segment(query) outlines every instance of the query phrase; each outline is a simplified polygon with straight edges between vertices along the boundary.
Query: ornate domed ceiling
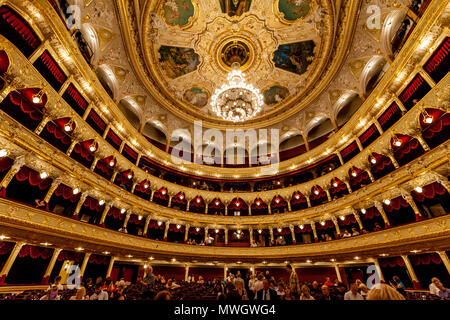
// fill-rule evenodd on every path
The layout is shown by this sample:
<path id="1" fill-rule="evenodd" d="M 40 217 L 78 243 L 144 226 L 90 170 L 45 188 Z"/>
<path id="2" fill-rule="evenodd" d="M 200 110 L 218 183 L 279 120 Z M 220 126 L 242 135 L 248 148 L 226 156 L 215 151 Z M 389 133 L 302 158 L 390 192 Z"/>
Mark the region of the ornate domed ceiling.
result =
<path id="1" fill-rule="evenodd" d="M 192 0 L 113 1 L 109 0 L 84 2 L 83 11 L 83 22 L 91 25 L 98 35 L 99 48 L 93 65 L 117 102 L 136 115 L 130 121 L 138 129 L 150 123 L 169 139 L 173 131 L 180 128 L 192 131 L 194 120 L 203 120 L 203 126 L 224 129 L 231 127 L 250 128 L 276 128 L 281 130 L 281 140 L 298 135 L 306 137 L 321 123 L 329 119 L 335 129 L 342 125 L 352 114 L 338 118 L 338 113 L 356 97 L 365 97 L 367 84 L 376 76 L 387 61 L 383 58 L 380 29 L 371 30 L 365 25 L 372 13 L 362 0 L 221 0 L 198 1 Z M 215 91 L 226 83 L 233 62 L 238 62 L 247 82 L 260 92 L 263 100 L 262 109 L 244 122 L 229 122 L 216 114 L 211 105 Z M 389 3 L 377 0 L 383 18 L 394 8 L 400 7 L 407 0 Z"/>

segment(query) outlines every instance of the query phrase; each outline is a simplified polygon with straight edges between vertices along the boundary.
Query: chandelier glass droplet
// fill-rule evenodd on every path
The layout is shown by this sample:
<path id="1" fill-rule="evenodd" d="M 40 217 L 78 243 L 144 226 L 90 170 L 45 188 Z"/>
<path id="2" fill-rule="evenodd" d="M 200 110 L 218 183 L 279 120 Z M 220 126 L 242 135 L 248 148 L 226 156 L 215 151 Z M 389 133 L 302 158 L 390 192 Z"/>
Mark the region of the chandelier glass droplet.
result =
<path id="1" fill-rule="evenodd" d="M 264 102 L 263 96 L 258 89 L 245 81 L 245 75 L 241 72 L 239 63 L 233 63 L 231 72 L 229 73 L 227 78 L 228 82 L 221 87 L 215 90 L 214 94 L 211 98 L 211 108 L 218 116 L 227 121 L 238 122 L 242 122 L 250 119 L 256 116 L 260 112 Z"/>

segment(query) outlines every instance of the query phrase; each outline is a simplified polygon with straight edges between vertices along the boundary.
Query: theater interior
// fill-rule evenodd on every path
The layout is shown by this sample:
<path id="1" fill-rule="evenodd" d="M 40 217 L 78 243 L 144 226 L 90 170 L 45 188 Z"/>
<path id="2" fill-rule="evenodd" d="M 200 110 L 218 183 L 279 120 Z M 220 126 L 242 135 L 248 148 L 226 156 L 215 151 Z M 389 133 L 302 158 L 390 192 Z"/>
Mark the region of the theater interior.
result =
<path id="1" fill-rule="evenodd" d="M 277 280 L 291 281 L 285 265 L 292 265 L 301 283 L 324 282 L 327 278 L 347 286 L 358 280 L 365 284 L 376 274 L 380 282 L 391 283 L 396 275 L 405 286 L 407 299 L 433 299 L 429 286 L 435 276 L 445 288 L 450 288 L 450 200 L 449 196 L 450 62 L 449 2 L 440 0 L 197 0 L 0 0 L 0 299 L 40 299 L 58 275 L 62 284 L 69 284 L 74 269 L 82 280 L 102 278 L 134 284 L 150 273 L 178 282 L 184 291 L 171 292 L 176 299 L 217 299 L 198 286 L 198 279 L 223 281 L 239 271 L 244 279 L 267 271 Z M 128 299 L 139 299 L 138 293 L 129 291 Z"/>

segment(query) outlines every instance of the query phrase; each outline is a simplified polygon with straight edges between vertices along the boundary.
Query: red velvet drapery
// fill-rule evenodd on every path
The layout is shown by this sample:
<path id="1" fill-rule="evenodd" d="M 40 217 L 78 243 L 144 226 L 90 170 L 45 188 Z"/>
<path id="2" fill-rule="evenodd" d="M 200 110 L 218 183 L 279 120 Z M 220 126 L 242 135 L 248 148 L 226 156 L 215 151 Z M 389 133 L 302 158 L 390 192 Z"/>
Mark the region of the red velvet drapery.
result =
<path id="1" fill-rule="evenodd" d="M 204 233 L 204 228 L 198 228 L 198 232 L 196 227 L 190 227 L 188 233 L 190 234 L 199 235 L 203 235 Z"/>
<path id="2" fill-rule="evenodd" d="M 36 34 L 26 21 L 17 13 L 8 6 L 2 6 L 0 9 L 0 17 L 4 20 L 16 30 L 18 34 L 32 49 L 36 49 L 40 44 L 41 42 Z"/>
<path id="3" fill-rule="evenodd" d="M 146 195 L 150 195 L 151 194 L 150 181 L 146 180 L 143 180 L 143 181 L 136 185 L 135 190 L 141 193 Z"/>
<path id="4" fill-rule="evenodd" d="M 74 261 L 75 263 L 79 263 L 83 260 L 84 256 L 84 254 L 80 252 L 73 252 L 64 250 L 60 252 L 57 259 L 59 261 L 66 261 L 64 260 Z"/>
<path id="5" fill-rule="evenodd" d="M 0 242 L 0 255 L 4 255 L 10 253 L 12 249 L 13 249 L 15 244 L 12 242 Z"/>
<path id="6" fill-rule="evenodd" d="M 14 160 L 8 157 L 2 157 L 4 158 L 0 158 L 0 172 L 3 172 L 10 169 L 14 163 Z"/>
<path id="7" fill-rule="evenodd" d="M 133 214 L 131 214 L 128 222 L 130 225 L 130 223 L 133 224 L 140 226 L 140 225 L 144 225 L 145 224 L 145 220 L 142 216 L 140 220 L 139 217 L 140 216 Z"/>
<path id="8" fill-rule="evenodd" d="M 47 50 L 43 52 L 43 54 L 38 58 L 40 59 L 57 82 L 61 85 L 66 81 L 67 77 L 63 72 L 49 52 Z"/>
<path id="9" fill-rule="evenodd" d="M 190 202 L 190 208 L 203 208 L 205 207 L 205 203 L 204 199 L 200 196 L 195 196 Z"/>
<path id="10" fill-rule="evenodd" d="M 10 65 L 10 61 L 8 56 L 5 50 L 0 50 L 0 75 L 4 75 L 7 72 Z"/>
<path id="11" fill-rule="evenodd" d="M 89 258 L 88 263 L 101 264 L 109 264 L 110 258 L 111 257 L 105 256 L 94 254 L 92 254 Z"/>
<path id="12" fill-rule="evenodd" d="M 89 149 L 92 144 L 93 142 L 94 144 L 94 140 L 88 140 L 76 144 L 74 147 L 73 151 L 78 154 L 83 158 L 90 162 L 93 161 L 94 155 L 92 154 L 96 151 L 92 152 Z"/>
<path id="13" fill-rule="evenodd" d="M 338 222 L 340 226 L 348 226 L 348 225 L 357 223 L 357 221 L 354 215 L 352 214 L 345 216 L 345 219 L 343 220 L 339 219 Z"/>
<path id="14" fill-rule="evenodd" d="M 23 167 L 17 172 L 16 177 L 17 181 L 21 182 L 26 181 L 32 186 L 38 186 L 40 190 L 44 190 L 51 186 L 52 180 L 51 178 L 41 179 L 39 172 L 36 171 L 27 167 Z"/>
<path id="15" fill-rule="evenodd" d="M 323 226 L 321 223 L 316 222 L 316 230 L 324 230 L 328 229 L 335 228 L 335 227 L 334 223 L 330 220 L 327 220 Z"/>
<path id="16" fill-rule="evenodd" d="M 400 257 L 393 257 L 391 258 L 380 258 L 379 261 L 380 266 L 384 268 L 389 267 L 393 268 L 398 266 L 399 267 L 404 267 L 405 265 L 404 260 Z"/>
<path id="17" fill-rule="evenodd" d="M 410 260 L 413 265 L 428 265 L 432 263 L 437 264 L 441 264 L 442 262 L 441 257 L 436 253 L 427 253 L 425 254 L 413 255 L 409 257 Z"/>
<path id="18" fill-rule="evenodd" d="M 184 233 L 185 231 L 185 227 L 182 225 L 180 225 L 180 229 L 179 227 L 178 229 L 176 224 L 171 224 L 170 223 L 168 231 L 169 230 L 170 231 Z"/>
<path id="19" fill-rule="evenodd" d="M 107 216 L 111 216 L 115 219 L 117 219 L 124 220 L 126 215 L 124 212 L 123 215 L 119 209 L 115 207 L 111 207 L 108 212 L 107 215 Z"/>
<path id="20" fill-rule="evenodd" d="M 371 164 L 371 169 L 374 174 L 385 169 L 386 167 L 391 165 L 392 163 L 391 159 L 388 157 L 381 154 L 376 153 L 372 153 L 372 156 L 375 158 L 376 162 L 375 164 Z"/>
<path id="21" fill-rule="evenodd" d="M 300 204 L 307 202 L 307 201 L 304 195 L 300 192 L 294 192 L 292 196 L 291 203 L 291 205 L 295 205 Z"/>
<path id="22" fill-rule="evenodd" d="M 93 211 L 102 212 L 103 208 L 104 208 L 104 204 L 102 205 L 100 205 L 98 200 L 89 196 L 87 197 L 86 197 L 85 201 L 83 204 L 84 207 L 89 208 L 89 210 Z"/>
<path id="23" fill-rule="evenodd" d="M 401 196 L 390 200 L 391 201 L 389 205 L 383 204 L 384 208 L 384 210 L 388 212 L 397 211 L 401 209 L 403 207 L 409 207 L 409 205 L 407 201 Z"/>
<path id="24" fill-rule="evenodd" d="M 18 255 L 21 259 L 22 258 L 29 256 L 33 259 L 41 258 L 41 259 L 45 260 L 50 258 L 53 252 L 53 249 L 47 248 L 43 248 L 30 245 L 24 245 L 21 249 Z"/>
<path id="25" fill-rule="evenodd" d="M 415 200 L 422 202 L 426 200 L 424 199 L 432 199 L 437 196 L 435 195 L 440 195 L 440 196 L 444 195 L 448 192 L 447 191 L 444 186 L 437 182 L 434 182 L 434 183 L 427 185 L 422 188 L 422 193 L 419 193 L 415 190 L 411 193 Z"/>
<path id="26" fill-rule="evenodd" d="M 33 103 L 33 96 L 40 95 L 41 89 L 35 88 L 28 88 L 24 89 L 17 90 L 12 92 L 8 95 L 11 102 L 16 106 L 20 107 L 21 111 L 25 113 L 33 120 L 42 120 L 43 116 L 44 109 L 48 99 L 46 93 L 42 94 L 40 103 Z"/>
<path id="27" fill-rule="evenodd" d="M 67 186 L 63 184 L 59 184 L 54 194 L 59 197 L 62 196 L 64 200 L 69 200 L 73 203 L 77 202 L 80 199 L 81 193 L 73 194 L 73 192 L 72 188 Z"/>
<path id="28" fill-rule="evenodd" d="M 398 140 L 402 142 L 401 146 L 395 146 L 394 141 L 396 140 L 392 139 L 391 140 L 391 144 L 394 149 L 395 158 L 400 159 L 401 159 L 406 155 L 407 155 L 415 150 L 420 147 L 420 143 L 417 139 L 410 136 L 398 134 L 397 133 L 396 137 Z"/>
<path id="29" fill-rule="evenodd" d="M 231 210 L 247 210 L 248 208 L 248 207 L 244 200 L 240 198 L 234 198 L 230 204 L 229 203 L 228 209 Z"/>

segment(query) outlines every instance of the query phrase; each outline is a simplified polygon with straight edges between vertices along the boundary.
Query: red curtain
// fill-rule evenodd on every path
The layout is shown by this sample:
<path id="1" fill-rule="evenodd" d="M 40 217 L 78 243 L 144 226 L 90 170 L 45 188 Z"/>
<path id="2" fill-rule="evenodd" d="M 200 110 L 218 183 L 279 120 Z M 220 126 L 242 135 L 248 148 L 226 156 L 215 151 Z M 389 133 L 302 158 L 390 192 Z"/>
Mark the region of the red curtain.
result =
<path id="1" fill-rule="evenodd" d="M 402 197 L 401 196 L 394 199 L 391 199 L 391 201 L 390 205 L 387 205 L 383 204 L 385 211 L 389 212 L 396 211 L 400 210 L 402 207 L 409 207 L 409 205 L 407 201 Z"/>
<path id="2" fill-rule="evenodd" d="M 139 216 L 137 215 L 132 214 L 131 216 L 130 214 L 130 218 L 128 222 L 129 223 L 131 223 L 137 225 L 144 225 L 145 223 L 145 219 L 142 217 L 139 221 Z"/>
<path id="3" fill-rule="evenodd" d="M 12 103 L 20 108 L 22 112 L 26 113 L 32 120 L 41 120 L 43 117 L 44 108 L 47 102 L 47 95 L 45 94 L 42 95 L 40 103 L 33 103 L 32 100 L 34 95 L 40 95 L 40 89 L 36 88 L 26 88 L 28 89 L 23 89 L 11 92 L 9 95 L 9 98 Z"/>
<path id="4" fill-rule="evenodd" d="M 93 160 L 94 157 L 92 153 L 89 149 L 90 146 L 93 141 L 92 140 L 88 140 L 90 141 L 81 142 L 75 145 L 73 151 L 78 154 L 89 162 Z"/>
<path id="5" fill-rule="evenodd" d="M 428 61 L 424 67 L 424 68 L 429 74 L 436 70 L 440 65 L 446 58 L 450 53 L 450 38 L 446 37 L 444 41 Z"/>
<path id="6" fill-rule="evenodd" d="M 88 104 L 87 102 L 78 91 L 72 83 L 70 83 L 67 89 L 67 92 L 69 95 L 82 110 L 86 110 Z"/>
<path id="7" fill-rule="evenodd" d="M 184 233 L 185 232 L 185 228 L 182 224 L 179 229 L 178 227 L 177 229 L 177 225 L 175 224 L 171 224 L 170 223 L 168 231 L 169 229 L 169 231 L 178 232 Z"/>
<path id="8" fill-rule="evenodd" d="M 417 74 L 400 96 L 400 100 L 404 103 L 408 101 L 413 95 L 413 94 L 417 92 L 420 87 L 425 81 L 421 75 Z"/>
<path id="9" fill-rule="evenodd" d="M 342 157 L 344 157 L 344 158 L 352 152 L 357 149 L 357 144 L 355 140 L 353 143 L 352 143 L 343 150 L 341 152 Z"/>
<path id="10" fill-rule="evenodd" d="M 47 68 L 59 84 L 63 84 L 66 80 L 67 78 L 66 76 L 57 64 L 56 62 L 47 50 L 46 50 L 39 58 Z"/>
<path id="11" fill-rule="evenodd" d="M 203 235 L 204 233 L 204 228 L 199 228 L 198 232 L 196 227 L 190 227 L 188 233 L 190 234 L 199 235 Z M 215 230 L 209 230 L 210 232 L 213 231 L 215 232 Z"/>
<path id="12" fill-rule="evenodd" d="M 254 210 L 261 210 L 266 209 L 268 208 L 267 204 L 263 201 L 262 200 L 261 198 L 256 198 L 258 199 L 255 199 L 251 206 L 251 209 Z"/>
<path id="13" fill-rule="evenodd" d="M 52 180 L 51 178 L 41 179 L 40 174 L 37 172 L 27 167 L 23 167 L 17 172 L 16 177 L 17 181 L 21 182 L 26 181 L 32 186 L 38 186 L 40 190 L 44 190 L 51 186 Z"/>
<path id="14" fill-rule="evenodd" d="M 14 163 L 14 160 L 8 157 L 3 157 L 5 158 L 0 158 L 0 172 L 3 172 L 10 169 Z"/>
<path id="15" fill-rule="evenodd" d="M 397 113 L 401 111 L 400 110 L 397 104 L 394 102 L 378 119 L 379 122 L 382 126 L 389 121 L 390 118 Z"/>
<path id="16" fill-rule="evenodd" d="M 430 111 L 430 109 L 427 109 L 427 112 L 434 118 L 432 119 L 437 119 L 430 125 L 424 128 L 422 134 L 424 138 L 429 139 L 433 138 L 434 134 L 442 132 L 443 130 L 447 132 L 447 137 L 448 135 L 448 128 L 447 128 L 450 124 L 450 114 L 448 113 L 443 114 L 445 115 L 433 115 L 434 112 Z M 423 116 L 421 113 L 421 125 L 423 122 Z M 442 111 L 438 110 L 442 113 L 444 113 Z"/>
<path id="17" fill-rule="evenodd" d="M 147 180 L 143 180 L 143 181 L 136 185 L 135 190 L 139 192 L 144 194 L 149 195 L 151 194 L 150 183 L 151 182 Z M 147 185 L 147 188 L 145 188 L 145 185 Z"/>
<path id="18" fill-rule="evenodd" d="M 420 202 L 426 201 L 424 200 L 427 199 L 432 199 L 437 196 L 435 195 L 440 195 L 440 196 L 444 195 L 448 192 L 447 191 L 444 186 L 437 182 L 428 185 L 424 187 L 423 188 L 422 193 L 419 193 L 414 190 L 413 192 L 412 190 L 412 195 L 414 199 Z"/>
<path id="19" fill-rule="evenodd" d="M 339 225 L 344 226 L 348 226 L 348 225 L 357 223 L 355 216 L 351 214 L 352 215 L 349 215 L 345 216 L 345 220 L 343 220 L 339 219 L 338 221 Z"/>
<path id="20" fill-rule="evenodd" d="M 271 206 L 273 208 L 280 208 L 287 207 L 287 202 L 280 196 L 276 196 L 272 199 Z M 280 201 L 277 204 L 276 200 Z"/>
<path id="21" fill-rule="evenodd" d="M 394 143 L 394 139 L 391 139 L 391 144 L 393 147 L 395 151 L 395 158 L 400 159 L 401 159 L 406 155 L 418 148 L 420 144 L 418 140 L 409 136 L 405 135 L 398 134 L 397 133 L 396 138 L 402 142 L 401 146 L 399 147 L 395 146 Z"/>
<path id="22" fill-rule="evenodd" d="M 437 264 L 441 264 L 442 262 L 441 258 L 440 258 L 439 254 L 435 253 L 429 253 L 431 254 L 426 254 L 414 255 L 409 257 L 410 260 L 413 265 L 428 265 L 431 263 Z"/>
<path id="23" fill-rule="evenodd" d="M 387 258 L 379 259 L 380 266 L 384 268 L 389 267 L 393 268 L 398 266 L 400 267 L 404 267 L 405 265 L 404 260 L 400 257 L 394 257 L 392 258 Z"/>
<path id="24" fill-rule="evenodd" d="M 229 210 L 247 210 L 248 208 L 247 204 L 240 198 L 236 198 L 232 200 L 232 201 L 228 207 Z M 236 204 L 240 203 L 239 204 L 239 205 Z"/>
<path id="25" fill-rule="evenodd" d="M 316 230 L 324 230 L 332 228 L 336 228 L 335 227 L 334 223 L 330 220 L 327 220 L 323 226 L 322 225 L 321 223 L 316 222 Z"/>
<path id="26" fill-rule="evenodd" d="M 291 205 L 301 204 L 307 202 L 306 198 L 305 197 L 302 193 L 298 192 L 294 192 L 292 196 L 291 203 Z M 299 196 L 297 200 L 296 194 L 297 195 Z"/>
<path id="27" fill-rule="evenodd" d="M 62 196 L 64 200 L 69 200 L 73 203 L 77 202 L 79 199 L 81 195 L 81 193 L 74 195 L 73 192 L 72 188 L 67 186 L 63 184 L 59 184 L 57 189 L 55 191 L 55 195 L 59 197 L 60 196 Z"/>
<path id="28" fill-rule="evenodd" d="M 205 204 L 204 199 L 200 196 L 195 196 L 190 202 L 190 208 L 196 207 L 197 208 L 205 208 Z M 200 200 L 199 202 L 197 201 Z"/>
<path id="29" fill-rule="evenodd" d="M 53 134 L 55 138 L 61 141 L 61 143 L 65 144 L 66 145 L 71 143 L 71 139 L 61 128 L 53 122 L 48 122 L 45 128 L 49 133 Z"/>
<path id="30" fill-rule="evenodd" d="M 42 248 L 34 246 L 28 245 L 24 245 L 21 249 L 18 255 L 21 258 L 27 257 L 28 255 L 33 259 L 41 258 L 41 259 L 45 260 L 50 258 L 53 253 L 53 249 L 47 248 Z"/>
<path id="31" fill-rule="evenodd" d="M 294 230 L 295 232 L 296 233 L 301 233 L 312 232 L 312 230 L 311 225 L 307 224 L 309 225 L 304 225 L 303 229 L 299 228 L 301 227 L 295 226 Z"/>
<path id="32" fill-rule="evenodd" d="M 10 62 L 9 58 L 5 50 L 0 50 L 0 75 L 4 75 L 7 71 L 9 67 L 10 63 Z"/>
<path id="33" fill-rule="evenodd" d="M 83 206 L 89 208 L 89 210 L 94 211 L 101 212 L 103 209 L 104 205 L 100 205 L 98 200 L 88 196 L 89 197 L 86 197 L 85 201 L 83 204 Z"/>
<path id="34" fill-rule="evenodd" d="M 154 198 L 166 201 L 170 200 L 169 199 L 169 197 L 168 192 L 166 188 L 162 188 L 160 189 L 156 192 L 154 194 Z M 165 193 L 163 194 L 162 192 L 164 189 Z"/>
<path id="35" fill-rule="evenodd" d="M 93 254 L 89 257 L 88 263 L 93 264 L 91 263 L 100 264 L 109 264 L 110 258 L 111 257 L 99 255 Z"/>
<path id="36" fill-rule="evenodd" d="M 378 131 L 375 124 L 374 124 L 368 128 L 359 138 L 361 143 L 364 144 L 373 134 L 378 132 Z"/>
<path id="37" fill-rule="evenodd" d="M 0 16 L 17 31 L 20 36 L 31 48 L 35 49 L 39 46 L 41 42 L 35 33 L 25 20 L 21 17 L 13 10 L 7 6 L 2 6 L 0 9 Z"/>
<path id="38" fill-rule="evenodd" d="M 13 248 L 14 248 L 15 244 L 12 242 L 0 242 L 0 255 L 4 255 L 10 253 Z"/>
<path id="39" fill-rule="evenodd" d="M 163 229 L 165 228 L 165 224 L 163 223 L 160 224 L 162 225 L 158 225 L 158 221 L 154 220 L 151 220 L 149 224 L 149 228 L 158 229 L 164 230 Z"/>
<path id="40" fill-rule="evenodd" d="M 109 176 L 110 175 L 112 175 L 113 167 L 110 166 L 110 164 L 112 157 L 108 157 L 106 158 L 101 160 L 97 162 L 96 167 L 99 170 L 103 173 Z"/>
<path id="41" fill-rule="evenodd" d="M 115 219 L 119 219 L 122 220 L 124 219 L 126 215 L 121 213 L 119 209 L 115 207 L 111 207 L 107 214 L 107 216 L 111 216 Z"/>
<path id="42" fill-rule="evenodd" d="M 376 207 L 373 207 L 366 209 L 366 213 L 364 214 L 361 213 L 360 217 L 364 220 L 369 219 L 373 219 L 375 217 L 380 216 L 380 212 L 378 211 Z"/>
<path id="43" fill-rule="evenodd" d="M 220 199 L 216 198 L 211 202 L 210 201 L 208 208 L 211 209 L 220 210 L 218 209 L 223 209 L 226 207 L 223 204 Z"/>
<path id="44" fill-rule="evenodd" d="M 60 261 L 66 261 L 64 260 L 74 261 L 75 263 L 79 263 L 83 260 L 84 256 L 84 254 L 79 252 L 73 252 L 64 250 L 59 253 L 57 260 Z"/>

